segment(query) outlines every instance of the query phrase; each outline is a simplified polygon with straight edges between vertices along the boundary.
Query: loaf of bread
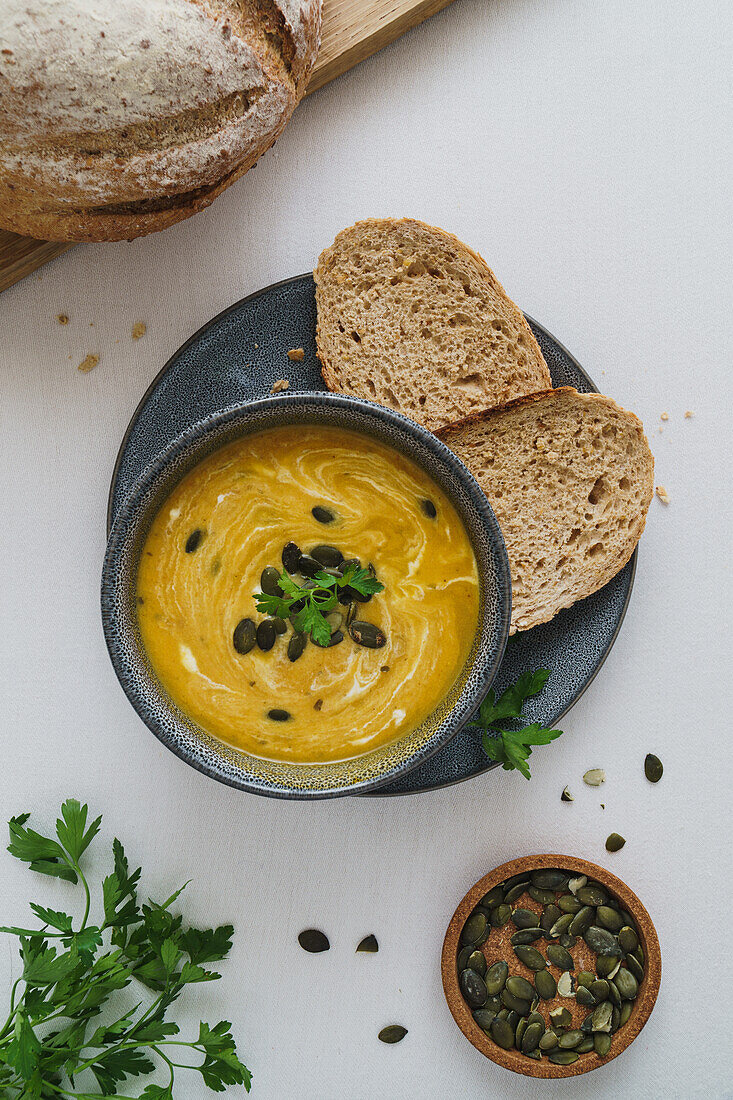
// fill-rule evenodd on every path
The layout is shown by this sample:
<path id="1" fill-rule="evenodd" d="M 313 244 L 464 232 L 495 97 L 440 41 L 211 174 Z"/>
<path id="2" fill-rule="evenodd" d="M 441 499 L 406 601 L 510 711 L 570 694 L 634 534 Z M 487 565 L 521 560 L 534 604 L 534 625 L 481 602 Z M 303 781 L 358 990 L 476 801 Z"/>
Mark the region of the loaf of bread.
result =
<path id="1" fill-rule="evenodd" d="M 88 241 L 128 239 L 167 227 L 203 208 L 253 164 L 274 143 L 304 92 L 320 41 L 321 0 L 2 0 L 0 7 L 0 227 L 44 239 Z"/>
<path id="2" fill-rule="evenodd" d="M 605 395 L 578 393 L 574 388 L 564 387 L 544 393 L 537 393 L 453 425 L 437 433 L 471 470 L 492 506 L 505 539 L 512 580 L 511 633 L 551 620 L 560 610 L 600 589 L 627 563 L 643 531 L 653 489 L 653 458 L 640 421 Z"/>
<path id="3" fill-rule="evenodd" d="M 550 376 L 535 337 L 518 307 L 510 300 L 482 258 L 450 233 L 415 220 L 369 219 L 344 230 L 321 255 L 315 273 L 318 318 L 317 345 L 324 381 L 330 390 L 367 397 L 403 413 L 432 430 L 473 413 L 551 386 Z"/>

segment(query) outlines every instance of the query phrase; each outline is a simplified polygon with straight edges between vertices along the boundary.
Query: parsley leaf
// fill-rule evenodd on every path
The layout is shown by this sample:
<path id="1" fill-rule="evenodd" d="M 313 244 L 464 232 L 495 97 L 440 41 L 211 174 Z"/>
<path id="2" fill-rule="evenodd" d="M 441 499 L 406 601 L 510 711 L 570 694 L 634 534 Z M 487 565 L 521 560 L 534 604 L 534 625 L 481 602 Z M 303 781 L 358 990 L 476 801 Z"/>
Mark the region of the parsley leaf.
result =
<path id="1" fill-rule="evenodd" d="M 181 914 L 171 911 L 183 887 L 160 903 L 151 900 L 141 906 L 136 895 L 141 869 L 131 872 L 121 843 L 113 840 L 113 870 L 102 882 L 99 924 L 89 923 L 92 895 L 80 861 L 100 829 L 101 817 L 88 824 L 88 808 L 72 798 L 64 803 L 56 827 L 57 841 L 27 827 L 28 813 L 10 819 L 10 853 L 43 873 L 64 877 L 84 890 L 85 912 L 78 927 L 69 915 L 33 902 L 30 907 L 43 925 L 39 929 L 1 928 L 18 939 L 23 970 L 11 993 L 9 1014 L 0 1029 L 0 1097 L 23 1097 L 32 1100 L 59 1095 L 94 1100 L 106 1095 L 129 1100 L 123 1081 L 162 1069 L 169 1078 L 164 1084 L 147 1083 L 140 1094 L 142 1100 L 172 1100 L 175 1071 L 190 1068 L 201 1073 L 206 1087 L 219 1092 L 232 1083 L 250 1090 L 251 1074 L 239 1059 L 229 1023 L 200 1024 L 198 1039 L 180 1040 L 178 1026 L 164 1015 L 190 984 L 217 980 L 221 975 L 200 965 L 224 959 L 231 948 L 232 925 L 203 930 L 185 925 Z M 154 992 L 133 1005 L 116 1006 L 117 994 L 134 981 Z M 87 1071 L 97 1080 L 98 1092 L 76 1092 L 75 1079 Z M 176 1048 L 186 1048 L 201 1061 L 178 1060 Z M 110 1022 L 98 1025 L 98 1016 Z"/>
<path id="2" fill-rule="evenodd" d="M 483 728 L 482 741 L 483 748 L 488 758 L 502 764 L 504 770 L 518 770 L 529 780 L 531 776 L 527 761 L 532 752 L 531 746 L 546 745 L 560 736 L 563 731 L 546 729 L 536 722 L 519 729 L 501 729 L 498 724 L 512 719 L 522 720 L 522 707 L 527 698 L 539 693 L 545 685 L 550 675 L 549 670 L 540 669 L 535 672 L 524 672 L 515 683 L 505 690 L 497 701 L 492 688 L 480 708 L 478 725 Z"/>

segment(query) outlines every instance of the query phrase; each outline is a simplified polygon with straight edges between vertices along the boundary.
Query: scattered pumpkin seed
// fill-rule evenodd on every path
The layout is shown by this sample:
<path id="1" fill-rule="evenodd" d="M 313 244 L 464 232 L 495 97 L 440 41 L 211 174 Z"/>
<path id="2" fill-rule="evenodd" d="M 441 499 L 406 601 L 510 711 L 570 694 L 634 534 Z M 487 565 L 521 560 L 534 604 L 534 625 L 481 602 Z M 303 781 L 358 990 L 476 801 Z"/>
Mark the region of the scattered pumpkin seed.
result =
<path id="1" fill-rule="evenodd" d="M 258 647 L 263 651 L 269 651 L 274 646 L 276 638 L 276 632 L 272 619 L 265 619 L 258 624 L 256 632 L 256 638 Z"/>
<path id="2" fill-rule="evenodd" d="M 585 904 L 581 910 L 571 918 L 567 930 L 571 935 L 582 936 L 585 932 L 592 924 L 595 918 L 595 911 L 592 906 Z"/>
<path id="3" fill-rule="evenodd" d="M 644 769 L 646 778 L 652 783 L 656 783 L 661 779 L 663 772 L 663 765 L 659 758 L 653 754 L 647 754 L 645 758 Z"/>
<path id="4" fill-rule="evenodd" d="M 372 623 L 358 620 L 353 620 L 349 626 L 349 633 L 352 639 L 358 644 L 367 648 L 375 649 L 383 647 L 386 643 L 386 635 L 379 627 Z"/>
<path id="5" fill-rule="evenodd" d="M 485 983 L 489 995 L 498 995 L 504 987 L 508 974 L 508 963 L 504 960 L 499 960 L 493 964 L 488 970 L 485 976 Z"/>
<path id="6" fill-rule="evenodd" d="M 570 802 L 574 801 L 574 796 L 570 792 L 567 786 L 563 790 L 561 796 L 561 801 L 566 802 Z"/>
<path id="7" fill-rule="evenodd" d="M 540 919 L 540 925 L 545 932 L 549 933 L 554 924 L 562 915 L 558 906 L 552 902 L 544 907 L 542 915 Z"/>
<path id="8" fill-rule="evenodd" d="M 572 1029 L 559 1036 L 558 1043 L 559 1048 L 564 1050 L 569 1049 L 574 1049 L 583 1041 L 584 1035 L 580 1030 Z"/>
<path id="9" fill-rule="evenodd" d="M 597 979 L 589 985 L 590 991 L 593 995 L 597 1003 L 601 1003 L 609 998 L 609 984 L 607 979 Z"/>
<path id="10" fill-rule="evenodd" d="M 284 570 L 289 574 L 294 574 L 298 572 L 298 565 L 302 552 L 295 542 L 289 541 L 283 548 L 281 557 Z"/>
<path id="11" fill-rule="evenodd" d="M 504 900 L 504 889 L 500 886 L 495 887 L 482 897 L 479 903 L 481 906 L 489 910 L 496 905 L 501 904 Z"/>
<path id="12" fill-rule="evenodd" d="M 461 990 L 465 1000 L 472 1007 L 482 1007 L 486 1002 L 488 995 L 485 983 L 480 975 L 470 969 L 467 969 L 461 972 L 459 979 Z"/>
<path id="13" fill-rule="evenodd" d="M 288 658 L 292 663 L 301 657 L 306 647 L 308 638 L 307 634 L 299 632 L 294 632 L 291 637 L 288 644 L 287 653 Z"/>
<path id="14" fill-rule="evenodd" d="M 521 976 L 514 975 L 506 979 L 505 987 L 513 996 L 531 1002 L 535 994 L 535 989 L 531 983 Z"/>
<path id="15" fill-rule="evenodd" d="M 510 904 L 519 899 L 525 892 L 529 884 L 526 880 L 516 884 L 507 890 L 503 900 L 507 903 Z"/>
<path id="16" fill-rule="evenodd" d="M 583 936 L 587 946 L 601 956 L 607 956 L 620 957 L 622 953 L 620 946 L 616 937 L 606 929 L 598 927 L 597 925 L 591 925 L 586 931 Z"/>
<path id="17" fill-rule="evenodd" d="M 574 947 L 577 942 L 577 937 L 567 933 L 563 933 L 558 938 L 558 942 L 561 946 L 569 949 L 570 948 Z"/>
<path id="18" fill-rule="evenodd" d="M 568 950 L 557 944 L 549 944 L 546 950 L 547 957 L 550 963 L 562 970 L 567 971 L 576 969 L 573 957 Z"/>
<path id="19" fill-rule="evenodd" d="M 490 921 L 492 927 L 496 928 L 501 927 L 508 922 L 511 916 L 511 909 L 509 904 L 504 903 L 492 909 Z"/>
<path id="20" fill-rule="evenodd" d="M 557 904 L 561 911 L 565 913 L 577 914 L 583 907 L 582 902 L 576 898 L 573 894 L 562 895 L 558 900 Z"/>
<path id="21" fill-rule="evenodd" d="M 625 925 L 618 931 L 619 944 L 626 953 L 630 953 L 636 950 L 638 946 L 638 938 L 634 929 L 630 925 Z"/>
<path id="22" fill-rule="evenodd" d="M 492 1022 L 490 1026 L 491 1036 L 496 1044 L 507 1050 L 514 1048 L 515 1036 L 514 1030 L 507 1019 L 503 1019 L 497 1016 Z"/>
<path id="23" fill-rule="evenodd" d="M 600 1057 L 606 1057 L 610 1051 L 612 1039 L 610 1034 L 600 1032 L 596 1032 L 593 1036 L 593 1048 Z"/>
<path id="24" fill-rule="evenodd" d="M 199 528 L 195 528 L 189 535 L 185 544 L 185 553 L 189 554 L 195 552 L 202 542 L 204 535 L 204 531 Z"/>
<path id="25" fill-rule="evenodd" d="M 615 977 L 615 985 L 621 997 L 625 1000 L 634 1000 L 638 992 L 638 983 L 636 979 L 629 969 L 621 967 Z"/>
<path id="26" fill-rule="evenodd" d="M 473 1010 L 472 1015 L 477 1024 L 485 1031 L 488 1031 L 492 1022 L 496 1015 L 494 1011 L 486 1007 L 484 1007 Z"/>
<path id="27" fill-rule="evenodd" d="M 513 946 L 526 945 L 532 943 L 541 938 L 545 935 L 544 931 L 540 928 L 528 928 L 519 930 L 510 937 L 510 944 Z"/>
<path id="28" fill-rule="evenodd" d="M 629 1020 L 633 1007 L 633 1003 L 630 1001 L 624 1001 L 620 1015 L 620 1026 L 622 1026 Z"/>
<path id="29" fill-rule="evenodd" d="M 629 954 L 626 959 L 627 967 L 639 983 L 642 979 L 644 974 L 643 967 L 638 961 L 636 957 L 632 954 Z"/>
<path id="30" fill-rule="evenodd" d="M 280 573 L 274 566 L 267 566 L 262 571 L 260 581 L 260 586 L 263 593 L 273 596 L 282 596 L 283 594 L 279 586 Z"/>
<path id="31" fill-rule="evenodd" d="M 538 1045 L 540 1050 L 547 1051 L 551 1050 L 557 1047 L 558 1043 L 558 1035 L 553 1031 L 548 1029 L 541 1038 Z"/>
<path id="32" fill-rule="evenodd" d="M 580 985 L 576 991 L 576 1000 L 578 1004 L 585 1006 L 595 1006 L 597 1002 L 590 990 L 586 986 Z"/>
<path id="33" fill-rule="evenodd" d="M 576 981 L 579 986 L 584 986 L 589 988 L 594 979 L 593 973 L 585 970 L 581 970 L 577 972 Z"/>
<path id="34" fill-rule="evenodd" d="M 318 505 L 311 509 L 314 518 L 319 522 L 323 524 L 329 524 L 335 521 L 335 514 L 328 508 L 324 506 Z"/>
<path id="35" fill-rule="evenodd" d="M 564 971 L 560 976 L 557 983 L 557 991 L 559 996 L 568 998 L 573 996 L 573 988 L 572 977 L 569 971 Z"/>
<path id="36" fill-rule="evenodd" d="M 435 519 L 437 516 L 437 510 L 433 501 L 427 498 L 420 500 L 420 505 L 423 512 L 428 518 Z"/>
<path id="37" fill-rule="evenodd" d="M 283 722 L 287 721 L 291 718 L 291 714 L 287 710 L 278 708 L 272 708 L 267 713 L 268 718 L 277 722 Z"/>
<path id="38" fill-rule="evenodd" d="M 609 990 L 609 998 L 616 1009 L 620 1009 L 622 1006 L 622 999 L 617 986 L 613 980 L 607 979 Z"/>
<path id="39" fill-rule="evenodd" d="M 614 1005 L 612 1009 L 611 1025 L 610 1029 L 610 1033 L 615 1033 L 618 1029 L 620 1025 L 620 1010 Z"/>
<path id="40" fill-rule="evenodd" d="M 298 941 L 301 947 L 306 951 L 310 953 L 319 953 L 327 950 L 331 947 L 327 936 L 322 932 L 316 929 L 307 929 L 298 934 Z"/>
<path id="41" fill-rule="evenodd" d="M 544 1000 L 551 1000 L 557 995 L 557 984 L 555 979 L 549 970 L 544 969 L 536 972 L 534 982 L 538 995 Z"/>
<path id="42" fill-rule="evenodd" d="M 592 1036 L 585 1036 L 577 1046 L 575 1051 L 579 1054 L 587 1053 L 594 1049 L 594 1044 Z"/>
<path id="43" fill-rule="evenodd" d="M 511 1011 L 516 1012 L 520 1017 L 528 1015 L 531 1009 L 531 1002 L 515 996 L 505 986 L 500 995 L 502 1004 Z"/>
<path id="44" fill-rule="evenodd" d="M 624 924 L 624 919 L 618 911 L 607 905 L 600 905 L 596 911 L 596 920 L 599 925 L 613 932 L 619 933 Z"/>
<path id="45" fill-rule="evenodd" d="M 511 919 L 517 929 L 535 928 L 539 928 L 539 919 L 538 914 L 531 910 L 521 908 L 517 908 L 512 911 Z"/>
<path id="46" fill-rule="evenodd" d="M 548 1059 L 551 1063 L 559 1065 L 570 1065 L 576 1062 L 579 1056 L 577 1052 L 572 1050 L 564 1050 L 556 1049 L 549 1052 Z"/>
<path id="47" fill-rule="evenodd" d="M 599 956 L 596 960 L 596 971 L 599 977 L 604 978 L 614 978 L 621 964 L 621 957 L 607 956 Z"/>
<path id="48" fill-rule="evenodd" d="M 544 1023 L 539 1023 L 533 1022 L 526 1027 L 521 1042 L 521 1050 L 524 1055 L 528 1054 L 536 1050 L 545 1031 Z"/>
<path id="49" fill-rule="evenodd" d="M 589 882 L 588 884 L 578 889 L 576 895 L 584 906 L 596 906 L 604 904 L 608 901 L 608 895 L 606 890 L 597 883 L 593 882 Z"/>
<path id="50" fill-rule="evenodd" d="M 546 968 L 546 960 L 537 949 L 529 945 L 520 945 L 513 948 L 515 954 L 524 965 L 529 969 L 533 971 L 538 971 Z"/>
<path id="51" fill-rule="evenodd" d="M 590 786 L 599 786 L 606 780 L 605 770 L 596 768 L 597 769 L 590 769 L 583 774 L 583 781 Z"/>
<path id="52" fill-rule="evenodd" d="M 503 884 L 506 891 L 507 891 L 521 883 L 528 884 L 530 880 L 530 876 L 529 872 L 522 872 L 507 879 Z"/>
<path id="53" fill-rule="evenodd" d="M 544 889 L 557 890 L 564 889 L 568 881 L 568 875 L 562 871 L 551 869 L 543 869 L 532 872 L 531 879 L 533 885 Z"/>
<path id="54" fill-rule="evenodd" d="M 374 953 L 378 952 L 379 948 L 377 939 L 372 933 L 360 941 L 356 949 L 357 952 L 370 953 Z"/>
<path id="55" fill-rule="evenodd" d="M 519 1049 L 521 1048 L 521 1044 L 524 1032 L 528 1024 L 528 1017 L 523 1017 L 519 1022 L 515 1030 L 515 1046 Z"/>
<path id="56" fill-rule="evenodd" d="M 478 946 L 483 943 L 486 937 L 487 925 L 486 915 L 482 912 L 474 910 L 464 924 L 461 934 L 461 942 L 465 944 L 471 944 Z"/>
<path id="57" fill-rule="evenodd" d="M 467 964 L 467 967 L 477 973 L 483 978 L 485 976 L 487 969 L 487 962 L 485 957 L 481 951 L 477 949 L 470 954 Z"/>
<path id="58" fill-rule="evenodd" d="M 324 567 L 337 569 L 344 562 L 344 555 L 338 548 L 327 544 L 319 544 L 310 551 L 310 556 L 318 562 Z"/>
<path id="59" fill-rule="evenodd" d="M 378 1039 L 382 1042 L 388 1044 L 395 1044 L 401 1041 L 408 1033 L 407 1029 L 400 1025 L 388 1025 L 378 1033 Z"/>
<path id="60" fill-rule="evenodd" d="M 623 848 L 626 842 L 624 837 L 614 831 L 607 837 L 605 845 L 607 851 L 612 852 L 616 852 Z"/>
<path id="61" fill-rule="evenodd" d="M 282 618 L 276 615 L 272 620 L 275 631 L 277 635 L 281 635 L 287 632 L 287 622 Z"/>
<path id="62" fill-rule="evenodd" d="M 313 580 L 322 569 L 323 565 L 310 555 L 305 553 L 299 558 L 298 570 L 303 576 Z"/>
<path id="63" fill-rule="evenodd" d="M 573 914 L 567 913 L 561 915 L 552 926 L 548 934 L 550 938 L 556 938 L 567 932 L 572 933 L 572 927 L 574 919 Z"/>
<path id="64" fill-rule="evenodd" d="M 555 903 L 555 891 L 540 888 L 530 885 L 527 892 L 532 899 L 538 903 L 544 906 Z"/>
<path id="65" fill-rule="evenodd" d="M 244 618 L 238 623 L 234 630 L 232 639 L 234 648 L 236 652 L 242 655 L 249 653 L 255 646 L 257 639 L 257 628 L 255 622 L 249 618 Z"/>

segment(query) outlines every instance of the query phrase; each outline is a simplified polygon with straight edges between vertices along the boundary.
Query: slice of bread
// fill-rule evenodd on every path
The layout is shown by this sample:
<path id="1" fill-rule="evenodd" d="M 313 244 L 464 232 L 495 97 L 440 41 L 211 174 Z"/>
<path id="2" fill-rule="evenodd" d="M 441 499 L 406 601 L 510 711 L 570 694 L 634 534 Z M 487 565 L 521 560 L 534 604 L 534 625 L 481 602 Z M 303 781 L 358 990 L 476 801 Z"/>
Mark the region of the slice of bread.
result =
<path id="1" fill-rule="evenodd" d="M 437 433 L 471 470 L 492 505 L 505 539 L 512 579 L 511 634 L 551 620 L 557 612 L 601 588 L 627 563 L 643 531 L 653 491 L 653 458 L 640 420 L 603 395 L 578 393 L 574 388 L 564 387 L 531 395 L 450 426 Z"/>
<path id="2" fill-rule="evenodd" d="M 343 230 L 321 255 L 315 273 L 317 309 L 317 347 L 325 383 L 330 390 L 369 398 L 403 413 L 432 430 L 477 412 L 551 386 L 551 379 L 535 337 L 518 307 L 510 300 L 483 259 L 454 236 L 416 220 L 370 219 Z"/>

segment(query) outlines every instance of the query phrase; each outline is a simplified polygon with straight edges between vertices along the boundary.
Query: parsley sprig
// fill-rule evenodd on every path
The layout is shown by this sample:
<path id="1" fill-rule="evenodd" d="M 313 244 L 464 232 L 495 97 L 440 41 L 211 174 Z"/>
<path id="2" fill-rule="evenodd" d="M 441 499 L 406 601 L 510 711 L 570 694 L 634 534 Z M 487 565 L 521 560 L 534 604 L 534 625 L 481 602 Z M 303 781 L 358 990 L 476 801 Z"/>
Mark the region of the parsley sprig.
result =
<path id="1" fill-rule="evenodd" d="M 257 610 L 267 615 L 288 618 L 295 604 L 301 604 L 292 623 L 296 631 L 310 635 L 316 644 L 324 646 L 328 644 L 331 634 L 330 627 L 324 616 L 338 605 L 338 592 L 347 586 L 364 596 L 381 592 L 385 588 L 367 568 L 349 567 L 343 576 L 336 576 L 321 570 L 313 579 L 314 587 L 308 588 L 301 586 L 286 572 L 281 573 L 278 584 L 284 595 L 280 596 L 260 592 L 253 594 Z"/>
<path id="2" fill-rule="evenodd" d="M 225 958 L 231 948 L 232 925 L 207 930 L 184 925 L 182 916 L 170 911 L 185 885 L 162 903 L 138 901 L 139 868 L 131 873 L 121 842 L 113 840 L 114 871 L 102 881 L 101 913 L 95 923 L 90 923 L 92 893 L 83 869 L 85 852 L 100 829 L 101 815 L 87 825 L 88 807 L 71 798 L 62 805 L 54 839 L 27 826 L 28 813 L 11 818 L 9 852 L 36 871 L 83 887 L 85 914 L 76 928 L 71 915 L 33 903 L 29 905 L 43 926 L 39 928 L 0 927 L 0 931 L 18 937 L 23 970 L 11 989 L 8 1017 L 0 1027 L 0 1096 L 5 1100 L 45 1100 L 68 1097 L 85 1100 L 106 1096 L 132 1100 L 117 1089 L 128 1078 L 151 1074 L 160 1064 L 169 1077 L 164 1084 L 148 1083 L 138 1100 L 172 1100 L 176 1068 L 198 1070 L 207 1088 L 221 1093 L 229 1084 L 242 1084 L 249 1093 L 251 1074 L 238 1058 L 230 1024 L 223 1020 L 213 1027 L 201 1021 L 196 1040 L 178 1040 L 179 1026 L 165 1018 L 168 1009 L 190 984 L 217 980 L 221 975 L 205 965 Z M 133 980 L 150 992 L 134 1003 L 119 995 Z M 196 1064 L 178 1062 L 182 1048 L 202 1059 Z M 99 1092 L 77 1084 L 77 1078 L 95 1079 Z"/>
<path id="3" fill-rule="evenodd" d="M 549 670 L 540 669 L 535 672 L 524 672 L 515 683 L 505 690 L 497 701 L 494 690 L 490 690 L 480 709 L 478 725 L 484 729 L 482 740 L 483 749 L 489 758 L 502 764 L 504 770 L 518 770 L 529 780 L 531 776 L 527 760 L 532 752 L 531 746 L 545 745 L 562 735 L 563 731 L 547 729 L 536 722 L 518 729 L 502 729 L 502 724 L 508 720 L 522 720 L 522 707 L 526 699 L 540 692 L 549 678 Z"/>

